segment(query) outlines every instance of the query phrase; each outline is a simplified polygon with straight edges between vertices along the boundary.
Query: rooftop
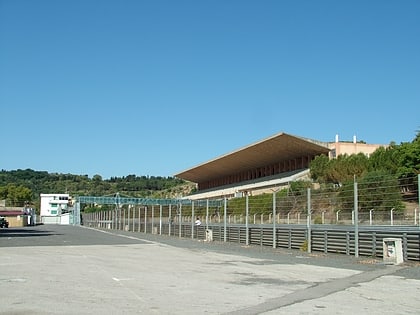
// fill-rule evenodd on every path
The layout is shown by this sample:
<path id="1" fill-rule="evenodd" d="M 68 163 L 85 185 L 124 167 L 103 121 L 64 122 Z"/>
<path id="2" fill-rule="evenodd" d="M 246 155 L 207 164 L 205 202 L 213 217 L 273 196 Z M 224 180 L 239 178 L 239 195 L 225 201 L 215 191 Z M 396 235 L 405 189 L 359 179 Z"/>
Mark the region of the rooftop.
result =
<path id="1" fill-rule="evenodd" d="M 198 183 L 207 181 L 234 174 L 264 166 L 305 156 L 312 156 L 322 154 L 328 154 L 329 150 L 326 143 L 282 133 L 280 133 L 234 151 L 179 173 L 173 176 L 192 182 Z"/>

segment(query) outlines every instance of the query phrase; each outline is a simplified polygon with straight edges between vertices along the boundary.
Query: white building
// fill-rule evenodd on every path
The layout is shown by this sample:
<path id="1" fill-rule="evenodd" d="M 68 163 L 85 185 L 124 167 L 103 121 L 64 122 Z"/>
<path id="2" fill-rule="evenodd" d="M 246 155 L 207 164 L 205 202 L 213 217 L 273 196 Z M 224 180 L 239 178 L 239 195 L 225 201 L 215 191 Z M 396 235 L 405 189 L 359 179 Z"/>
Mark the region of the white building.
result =
<path id="1" fill-rule="evenodd" d="M 40 214 L 42 223 L 47 224 L 69 224 L 69 208 L 71 205 L 71 199 L 69 194 L 40 194 Z"/>

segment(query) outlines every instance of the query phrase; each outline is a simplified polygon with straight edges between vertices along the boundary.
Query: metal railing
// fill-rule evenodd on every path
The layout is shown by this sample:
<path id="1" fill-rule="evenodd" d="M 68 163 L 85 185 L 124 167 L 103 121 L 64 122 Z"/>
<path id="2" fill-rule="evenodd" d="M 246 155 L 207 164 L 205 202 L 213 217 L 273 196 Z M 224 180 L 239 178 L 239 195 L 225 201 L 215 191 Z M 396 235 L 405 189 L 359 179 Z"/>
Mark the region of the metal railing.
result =
<path id="1" fill-rule="evenodd" d="M 113 211 L 92 213 L 83 215 L 83 223 L 87 226 L 102 229 L 111 229 L 171 236 L 176 237 L 206 240 L 206 231 L 211 230 L 213 241 L 228 242 L 249 245 L 254 245 L 278 248 L 297 249 L 314 252 L 331 253 L 350 255 L 356 255 L 355 238 L 355 228 L 350 225 L 332 225 L 312 224 L 309 230 L 307 225 L 289 224 L 277 224 L 273 230 L 273 224 L 251 224 L 247 226 L 243 224 L 224 224 L 223 220 L 219 223 L 209 223 L 198 226 L 194 226 L 193 222 L 183 221 L 169 221 L 169 217 L 159 217 L 145 221 L 144 218 L 121 216 L 113 216 Z M 358 254 L 361 256 L 383 258 L 383 238 L 401 238 L 403 246 L 403 256 L 406 261 L 420 261 L 420 228 L 416 226 L 359 226 L 358 237 Z M 308 250 L 308 230 L 310 234 L 310 247 Z"/>
<path id="2" fill-rule="evenodd" d="M 419 176 L 399 182 L 394 179 L 387 181 L 363 181 L 359 184 L 355 181 L 341 188 L 310 189 L 294 192 L 273 190 L 272 194 L 251 196 L 247 193 L 243 198 L 216 200 L 176 200 L 130 199 L 124 200 L 120 198 L 105 200 L 108 206 L 116 205 L 114 209 L 83 213 L 83 224 L 97 228 L 104 228 L 191 238 L 206 239 L 206 231 L 211 229 L 213 240 L 245 244 L 305 250 L 359 256 L 383 257 L 383 238 L 400 238 L 402 242 L 404 260 L 420 261 L 420 232 L 419 199 L 420 174 Z M 203 224 L 197 227 L 193 224 L 199 215 Z M 92 202 L 91 197 L 79 197 L 79 201 Z M 101 197 L 95 198 L 94 202 L 101 202 Z"/>

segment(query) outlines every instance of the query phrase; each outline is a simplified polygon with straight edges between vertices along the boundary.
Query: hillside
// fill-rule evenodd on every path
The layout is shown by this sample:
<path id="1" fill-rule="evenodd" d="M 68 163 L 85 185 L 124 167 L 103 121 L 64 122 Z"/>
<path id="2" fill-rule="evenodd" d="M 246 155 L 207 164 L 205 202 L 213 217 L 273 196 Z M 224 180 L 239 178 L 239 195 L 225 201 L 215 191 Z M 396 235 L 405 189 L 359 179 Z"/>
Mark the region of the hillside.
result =
<path id="1" fill-rule="evenodd" d="M 35 204 L 39 203 L 39 197 L 40 193 L 68 193 L 73 196 L 81 195 L 90 196 L 104 196 L 119 193 L 126 196 L 144 198 L 144 197 L 155 198 L 175 198 L 187 195 L 195 188 L 194 184 L 183 181 L 183 180 L 171 177 L 129 175 L 124 177 L 114 177 L 104 180 L 98 174 L 90 178 L 86 175 L 81 175 L 50 173 L 43 171 L 37 171 L 30 169 L 23 170 L 19 169 L 10 171 L 0 170 L 0 199 L 6 199 L 9 206 L 23 206 L 25 202 Z M 30 190 L 30 197 L 20 192 Z"/>

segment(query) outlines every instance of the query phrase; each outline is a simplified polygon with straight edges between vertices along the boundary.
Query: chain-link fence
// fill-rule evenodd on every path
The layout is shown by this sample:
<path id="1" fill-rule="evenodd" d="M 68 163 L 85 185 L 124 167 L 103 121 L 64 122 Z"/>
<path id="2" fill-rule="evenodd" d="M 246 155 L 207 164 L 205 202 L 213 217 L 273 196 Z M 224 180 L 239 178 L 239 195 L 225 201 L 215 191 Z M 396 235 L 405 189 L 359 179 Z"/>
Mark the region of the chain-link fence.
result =
<path id="1" fill-rule="evenodd" d="M 273 189 L 271 193 L 255 196 L 250 193 L 247 197 L 228 200 L 228 215 L 233 223 L 244 223 L 248 214 L 248 222 L 255 224 L 263 224 L 272 223 L 274 219 L 278 224 L 306 224 L 309 215 L 312 224 L 354 224 L 356 214 L 358 219 L 358 223 L 364 225 L 419 225 L 419 204 L 418 177 L 407 178 L 403 180 L 387 177 L 371 178 L 358 182 L 356 179 L 352 182 L 341 185 L 332 185 L 327 187 L 311 188 L 302 188 L 298 190 L 286 189 L 279 191 Z"/>
<path id="2" fill-rule="evenodd" d="M 418 184 L 420 180 L 420 176 L 402 181 L 392 180 L 351 182 L 341 186 L 297 189 L 273 190 L 269 193 L 253 196 L 250 193 L 241 198 L 213 200 L 175 201 L 153 204 L 153 200 L 147 200 L 147 204 L 118 204 L 112 209 L 83 214 L 83 221 L 85 225 L 96 228 L 113 229 L 182 237 L 188 237 L 208 240 L 210 231 L 212 239 L 248 244 L 258 244 L 266 246 L 294 248 L 359 255 L 381 256 L 382 240 L 387 237 L 400 237 L 403 241 L 405 259 L 419 260 L 420 256 L 419 198 Z M 197 218 L 202 224 L 196 225 Z"/>

